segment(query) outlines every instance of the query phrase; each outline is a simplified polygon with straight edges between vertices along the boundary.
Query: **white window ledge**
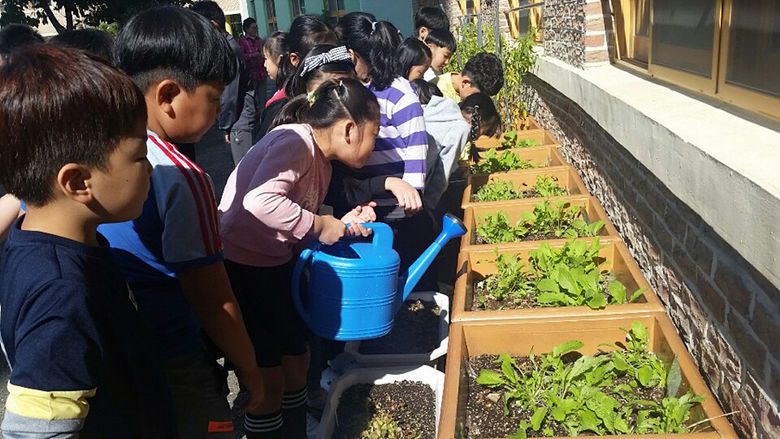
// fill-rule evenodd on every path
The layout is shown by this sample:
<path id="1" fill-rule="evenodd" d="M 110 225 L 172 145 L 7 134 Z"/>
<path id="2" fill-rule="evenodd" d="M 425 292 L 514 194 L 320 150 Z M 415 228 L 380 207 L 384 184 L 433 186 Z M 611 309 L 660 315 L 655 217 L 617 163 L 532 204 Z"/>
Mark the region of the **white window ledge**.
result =
<path id="1" fill-rule="evenodd" d="M 694 98 L 611 65 L 582 70 L 550 57 L 539 56 L 534 73 L 582 108 L 671 191 L 694 211 L 774 285 L 780 287 L 780 133 Z"/>

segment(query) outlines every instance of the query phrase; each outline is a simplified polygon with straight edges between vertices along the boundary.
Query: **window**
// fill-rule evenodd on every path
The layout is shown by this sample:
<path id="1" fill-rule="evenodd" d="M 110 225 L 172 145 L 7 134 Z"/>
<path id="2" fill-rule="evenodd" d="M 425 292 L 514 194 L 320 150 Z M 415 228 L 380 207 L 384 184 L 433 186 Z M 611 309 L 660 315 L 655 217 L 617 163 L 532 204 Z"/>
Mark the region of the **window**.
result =
<path id="1" fill-rule="evenodd" d="M 232 14 L 226 16 L 226 23 L 230 34 L 237 38 L 242 34 L 243 34 L 243 30 L 241 16 L 240 14 Z"/>
<path id="2" fill-rule="evenodd" d="M 293 17 L 297 17 L 306 14 L 305 9 L 305 4 L 304 0 L 290 0 L 290 4 L 291 12 Z"/>
<path id="3" fill-rule="evenodd" d="M 780 0 L 612 0 L 616 29 L 618 53 L 620 60 L 644 69 L 652 76 L 708 95 L 776 119 L 780 119 L 780 51 Z"/>
<path id="4" fill-rule="evenodd" d="M 276 14 L 274 0 L 265 0 L 265 7 L 267 27 L 269 36 L 272 32 L 278 31 Z"/>

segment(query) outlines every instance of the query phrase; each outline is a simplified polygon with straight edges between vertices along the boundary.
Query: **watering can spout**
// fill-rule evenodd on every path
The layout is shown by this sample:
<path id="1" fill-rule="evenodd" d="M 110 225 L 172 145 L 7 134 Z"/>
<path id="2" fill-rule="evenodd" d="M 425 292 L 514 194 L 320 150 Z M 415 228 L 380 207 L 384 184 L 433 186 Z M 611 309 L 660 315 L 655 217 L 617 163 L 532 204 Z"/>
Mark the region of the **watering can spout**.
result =
<path id="1" fill-rule="evenodd" d="M 449 213 L 444 216 L 442 230 L 438 237 L 434 241 L 407 270 L 406 276 L 399 276 L 399 283 L 403 282 L 397 289 L 403 292 L 402 300 L 406 300 L 411 292 L 440 251 L 448 241 L 454 238 L 462 236 L 466 233 L 466 227 L 458 218 Z"/>

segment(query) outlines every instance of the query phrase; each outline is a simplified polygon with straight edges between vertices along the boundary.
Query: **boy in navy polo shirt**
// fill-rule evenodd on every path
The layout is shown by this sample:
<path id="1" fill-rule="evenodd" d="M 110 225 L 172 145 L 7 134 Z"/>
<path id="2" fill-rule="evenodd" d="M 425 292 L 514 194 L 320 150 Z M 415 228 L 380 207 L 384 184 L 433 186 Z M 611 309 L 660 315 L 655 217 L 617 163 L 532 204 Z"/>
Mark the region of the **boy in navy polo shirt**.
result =
<path id="1" fill-rule="evenodd" d="M 176 143 L 196 143 L 212 125 L 218 115 L 223 88 L 236 74 L 237 64 L 229 45 L 218 29 L 202 16 L 179 7 L 164 6 L 140 12 L 125 25 L 116 40 L 114 51 L 116 65 L 130 75 L 143 91 L 147 102 L 148 158 L 153 167 L 149 196 L 139 217 L 132 221 L 101 226 L 100 230 L 110 241 L 115 260 L 136 295 L 140 312 L 149 320 L 160 349 L 164 372 L 172 395 L 179 433 L 184 438 L 234 438 L 232 416 L 227 400 L 226 374 L 206 349 L 200 335 L 201 328 L 233 364 L 242 387 L 250 393 L 245 410 L 254 411 L 262 398 L 262 380 L 253 348 L 224 268 L 222 249 L 217 223 L 216 201 L 209 176 L 177 149 Z"/>
<path id="2" fill-rule="evenodd" d="M 140 214 L 149 186 L 151 167 L 146 158 L 144 96 L 131 80 L 106 62 L 80 52 L 39 44 L 14 53 L 0 70 L 0 183 L 11 193 L 27 202 L 27 213 L 13 225 L 4 247 L 0 269 L 0 333 L 2 346 L 11 370 L 2 433 L 7 438 L 70 437 L 93 438 L 168 438 L 176 435 L 163 378 L 142 327 L 132 294 L 111 260 L 105 240 L 95 230 L 100 223 L 130 220 Z"/>

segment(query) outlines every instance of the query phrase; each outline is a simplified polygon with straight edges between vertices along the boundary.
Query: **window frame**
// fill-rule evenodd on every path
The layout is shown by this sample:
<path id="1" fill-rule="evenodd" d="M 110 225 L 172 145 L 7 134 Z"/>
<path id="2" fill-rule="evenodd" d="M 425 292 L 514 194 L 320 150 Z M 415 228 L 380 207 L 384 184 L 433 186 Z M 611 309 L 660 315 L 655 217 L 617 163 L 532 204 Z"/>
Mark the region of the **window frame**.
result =
<path id="1" fill-rule="evenodd" d="M 293 19 L 306 14 L 305 11 L 305 0 L 290 0 L 290 11 Z"/>
<path id="2" fill-rule="evenodd" d="M 340 18 L 344 17 L 345 14 L 346 16 L 346 5 L 343 5 L 344 9 L 339 9 L 339 4 L 338 0 L 335 0 L 336 4 L 336 10 L 331 9 L 330 2 L 329 0 L 325 0 L 325 4 L 328 10 L 328 16 L 341 19 Z"/>
<path id="3" fill-rule="evenodd" d="M 611 0 L 615 26 L 614 40 L 616 50 L 615 62 L 632 70 L 715 99 L 773 119 L 780 119 L 780 98 L 726 82 L 730 44 L 731 20 L 735 0 L 714 0 L 716 4 L 713 31 L 713 43 L 711 71 L 711 79 L 693 73 L 653 63 L 654 0 L 649 0 L 650 14 L 650 27 L 648 45 L 648 65 L 633 58 L 634 38 L 634 0 Z"/>
<path id="4" fill-rule="evenodd" d="M 278 21 L 276 13 L 275 4 L 274 0 L 264 0 L 265 8 L 265 13 L 266 23 L 269 35 L 278 30 Z"/>

